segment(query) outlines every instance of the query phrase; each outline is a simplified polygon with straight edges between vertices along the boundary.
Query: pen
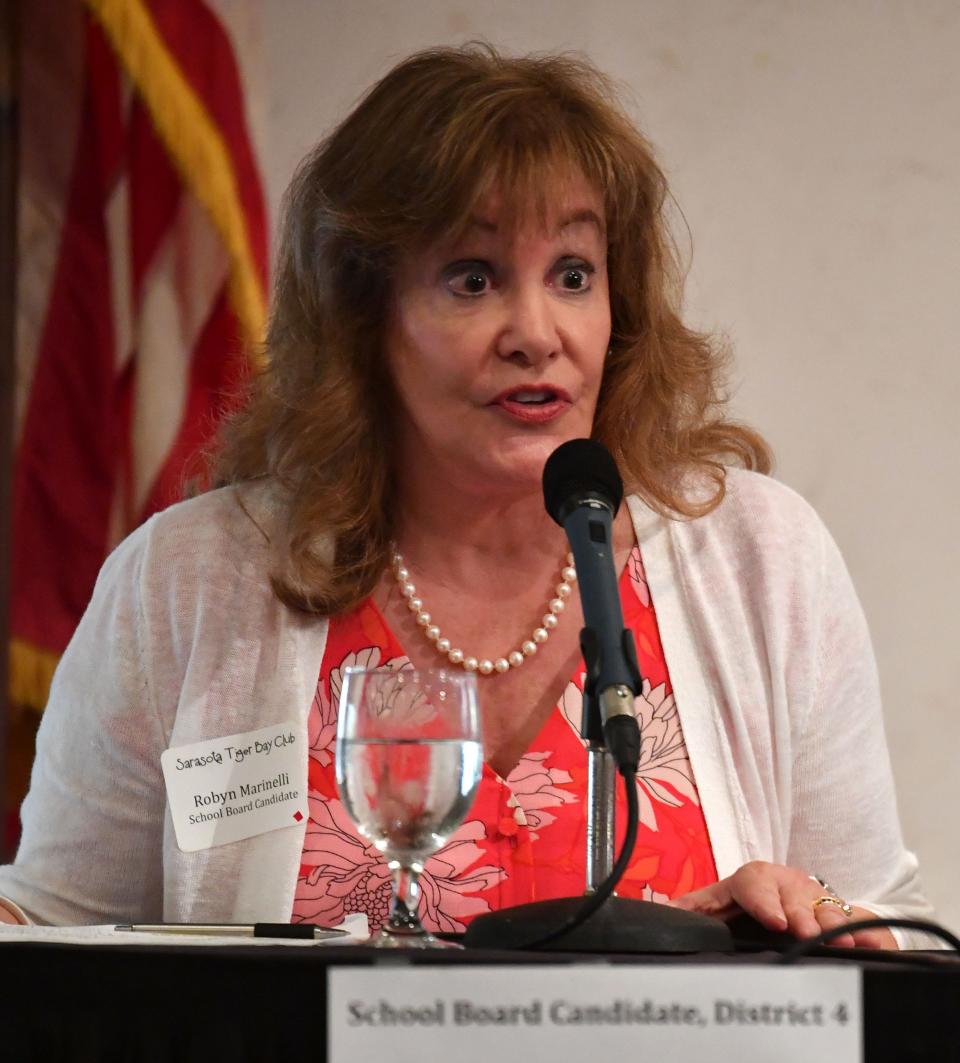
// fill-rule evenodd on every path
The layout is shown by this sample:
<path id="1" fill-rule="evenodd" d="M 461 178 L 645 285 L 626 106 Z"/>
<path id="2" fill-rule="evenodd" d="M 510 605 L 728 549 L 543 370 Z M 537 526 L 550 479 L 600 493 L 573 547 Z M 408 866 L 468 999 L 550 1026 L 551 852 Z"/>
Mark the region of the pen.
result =
<path id="1" fill-rule="evenodd" d="M 349 931 L 304 923 L 296 924 L 274 923 L 232 924 L 164 923 L 166 924 L 123 924 L 114 926 L 115 931 L 180 934 L 204 936 L 231 936 L 321 940 L 327 938 L 347 935 Z"/>

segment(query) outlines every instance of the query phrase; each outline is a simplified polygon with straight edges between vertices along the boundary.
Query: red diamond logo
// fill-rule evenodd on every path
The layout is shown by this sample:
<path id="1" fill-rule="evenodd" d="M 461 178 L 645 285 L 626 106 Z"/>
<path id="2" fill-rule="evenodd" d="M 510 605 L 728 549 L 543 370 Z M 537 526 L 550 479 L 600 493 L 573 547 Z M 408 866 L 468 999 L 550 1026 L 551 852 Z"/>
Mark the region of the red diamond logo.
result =
<path id="1" fill-rule="evenodd" d="M 303 818 L 302 814 L 299 810 L 294 813 L 293 817 L 296 822 L 300 822 Z"/>

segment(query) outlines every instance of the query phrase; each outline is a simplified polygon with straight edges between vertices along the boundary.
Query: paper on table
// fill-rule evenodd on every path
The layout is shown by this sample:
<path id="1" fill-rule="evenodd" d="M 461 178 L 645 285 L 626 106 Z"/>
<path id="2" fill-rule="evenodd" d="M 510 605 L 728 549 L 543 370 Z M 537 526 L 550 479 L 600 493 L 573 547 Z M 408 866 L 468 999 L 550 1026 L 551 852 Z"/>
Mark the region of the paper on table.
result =
<path id="1" fill-rule="evenodd" d="M 367 917 L 364 913 L 355 913 L 347 916 L 336 928 L 348 931 L 346 936 L 318 940 L 239 937 L 232 935 L 204 935 L 132 931 L 116 932 L 114 924 L 106 925 L 62 927 L 30 925 L 24 926 L 0 924 L 0 943 L 19 941 L 79 945 L 118 945 L 185 946 L 214 946 L 263 945 L 303 947 L 331 946 L 366 942 L 369 935 Z"/>

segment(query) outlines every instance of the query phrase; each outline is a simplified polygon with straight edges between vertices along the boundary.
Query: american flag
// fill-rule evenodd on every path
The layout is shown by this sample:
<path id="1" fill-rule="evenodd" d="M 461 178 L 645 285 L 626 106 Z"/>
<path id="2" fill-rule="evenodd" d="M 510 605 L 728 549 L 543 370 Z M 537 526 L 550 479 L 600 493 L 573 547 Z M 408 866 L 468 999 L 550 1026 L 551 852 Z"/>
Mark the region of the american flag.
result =
<path id="1" fill-rule="evenodd" d="M 236 49 L 256 44 L 239 38 L 256 23 L 234 17 L 243 4 L 235 0 L 151 0 L 32 0 L 23 10 L 21 194 L 15 444 L 12 522 L 11 701 L 43 708 L 54 667 L 91 595 L 97 573 L 109 550 L 147 516 L 181 497 L 185 477 L 201 472 L 198 460 L 224 411 L 236 400 L 263 337 L 267 272 L 266 209 L 246 113 L 245 86 Z"/>

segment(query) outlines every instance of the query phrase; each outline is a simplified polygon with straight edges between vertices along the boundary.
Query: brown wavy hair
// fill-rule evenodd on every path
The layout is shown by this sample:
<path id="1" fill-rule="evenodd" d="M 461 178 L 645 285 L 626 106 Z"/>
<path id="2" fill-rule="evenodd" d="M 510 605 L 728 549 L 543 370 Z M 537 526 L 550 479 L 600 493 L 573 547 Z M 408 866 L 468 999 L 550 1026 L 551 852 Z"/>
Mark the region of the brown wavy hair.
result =
<path id="1" fill-rule="evenodd" d="M 401 62 L 367 92 L 352 112 L 301 164 L 287 193 L 265 368 L 252 382 L 250 401 L 227 425 L 215 467 L 216 483 L 238 483 L 268 476 L 281 490 L 283 520 L 273 534 L 278 559 L 271 579 L 278 598 L 295 608 L 332 615 L 347 610 L 371 592 L 388 561 L 392 505 L 391 430 L 392 391 L 381 355 L 392 272 L 401 255 L 463 231 L 483 198 L 495 188 L 501 194 L 505 225 L 547 214 L 549 193 L 573 174 L 585 176 L 601 193 L 606 213 L 612 335 L 592 434 L 615 456 L 627 486 L 668 517 L 695 517 L 715 507 L 723 497 L 725 462 L 769 472 L 770 450 L 758 433 L 723 416 L 725 348 L 681 322 L 682 270 L 664 215 L 667 185 L 648 143 L 622 110 L 610 81 L 583 59 L 562 55 L 507 57 L 486 44 L 425 50 Z M 687 492 L 693 472 L 712 486 L 708 494 Z"/>

